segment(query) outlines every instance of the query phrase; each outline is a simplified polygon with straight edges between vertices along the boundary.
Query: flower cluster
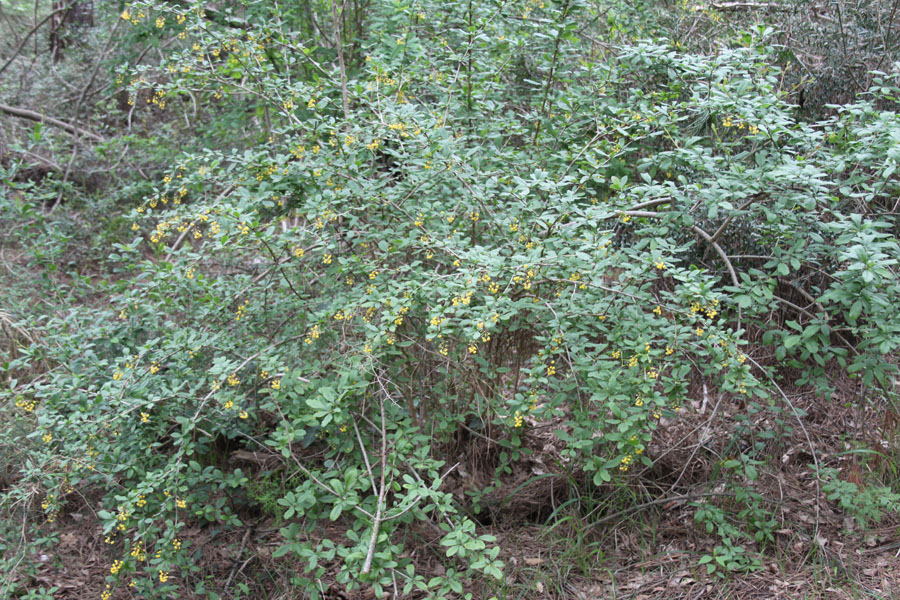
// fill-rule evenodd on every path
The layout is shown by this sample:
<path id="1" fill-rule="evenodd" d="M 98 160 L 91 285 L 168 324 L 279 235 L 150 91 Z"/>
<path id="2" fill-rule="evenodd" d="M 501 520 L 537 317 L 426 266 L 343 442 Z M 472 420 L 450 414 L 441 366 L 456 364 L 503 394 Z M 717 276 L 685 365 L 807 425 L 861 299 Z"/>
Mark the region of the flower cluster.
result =
<path id="1" fill-rule="evenodd" d="M 15 406 L 27 412 L 32 412 L 36 406 L 36 402 L 32 399 L 30 400 L 21 395 L 17 395 L 15 401 Z"/>

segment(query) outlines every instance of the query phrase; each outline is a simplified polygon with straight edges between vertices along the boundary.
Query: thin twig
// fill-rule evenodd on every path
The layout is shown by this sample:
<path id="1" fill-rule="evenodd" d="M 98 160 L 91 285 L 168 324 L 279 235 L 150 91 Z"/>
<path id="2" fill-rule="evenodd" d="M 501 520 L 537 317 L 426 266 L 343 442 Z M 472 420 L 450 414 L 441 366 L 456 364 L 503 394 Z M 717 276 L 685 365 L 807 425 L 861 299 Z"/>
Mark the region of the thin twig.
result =
<path id="1" fill-rule="evenodd" d="M 728 256 L 718 243 L 707 233 L 703 230 L 696 226 L 692 226 L 692 230 L 703 238 L 708 243 L 713 247 L 722 259 L 726 266 L 731 276 L 732 281 L 735 287 L 740 287 L 740 282 L 735 270 Z"/>
<path id="2" fill-rule="evenodd" d="M 342 37 L 338 20 L 338 16 L 336 0 L 332 0 L 331 7 L 333 25 L 336 42 L 338 60 L 341 78 L 341 89 L 344 118 L 349 120 L 349 92 L 348 92 L 346 71 L 343 52 Z M 342 15 L 346 4 L 342 4 L 341 10 Z"/>
<path id="3" fill-rule="evenodd" d="M 251 527 L 246 530 L 243 536 L 239 550 L 235 558 L 235 563 L 224 585 L 223 592 L 227 592 L 230 586 L 232 580 L 238 571 L 237 566 L 237 562 L 240 558 L 243 552 L 253 528 Z M 249 557 L 240 568 L 243 569 L 243 568 L 252 557 Z"/>
<path id="4" fill-rule="evenodd" d="M 699 450 L 703 446 L 704 436 L 708 435 L 709 431 L 721 405 L 723 394 L 720 393 L 715 406 L 703 429 L 705 430 L 700 435 L 700 439 L 699 443 L 695 445 L 693 450 L 688 459 L 684 462 L 684 466 L 681 470 L 675 482 L 669 488 L 670 493 L 675 489 L 685 475 L 689 465 L 693 463 L 693 460 Z M 704 395 L 704 400 L 706 400 L 707 392 L 706 382 L 703 383 Z"/>
<path id="5" fill-rule="evenodd" d="M 371 568 L 380 528 L 383 518 L 384 503 L 386 497 L 387 489 L 385 482 L 387 467 L 387 444 L 386 421 L 384 405 L 384 396 L 380 396 L 379 401 L 381 420 L 381 434 L 382 438 L 381 451 L 381 462 L 380 485 L 378 492 L 378 498 L 375 516 L 373 520 L 372 533 L 366 557 L 361 573 L 366 574 L 370 572 Z M 388 394 L 379 377 L 377 377 L 385 394 Z"/>
<path id="6" fill-rule="evenodd" d="M 353 426 L 363 456 L 367 471 L 369 475 L 373 493 L 376 493 L 377 488 L 366 449 L 360 434 L 355 419 L 353 422 Z"/>
<path id="7" fill-rule="evenodd" d="M 753 364 L 764 374 L 768 377 L 769 381 L 777 390 L 793 413 L 804 434 L 812 456 L 816 473 L 815 480 L 816 491 L 815 512 L 815 530 L 813 538 L 817 540 L 818 536 L 820 515 L 819 501 L 821 497 L 821 491 L 820 480 L 821 476 L 819 463 L 816 451 L 809 434 L 798 412 L 780 386 L 771 378 L 763 367 L 751 357 L 745 354 L 748 360 Z"/>

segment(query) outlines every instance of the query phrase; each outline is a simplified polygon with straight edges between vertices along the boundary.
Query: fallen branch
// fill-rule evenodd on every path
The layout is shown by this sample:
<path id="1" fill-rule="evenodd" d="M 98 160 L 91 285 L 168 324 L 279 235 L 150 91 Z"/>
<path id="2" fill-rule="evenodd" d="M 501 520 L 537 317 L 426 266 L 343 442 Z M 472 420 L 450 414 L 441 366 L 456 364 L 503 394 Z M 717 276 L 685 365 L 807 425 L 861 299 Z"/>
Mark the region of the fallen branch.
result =
<path id="1" fill-rule="evenodd" d="M 87 138 L 101 143 L 105 141 L 103 137 L 99 135 L 63 121 L 29 110 L 11 106 L 0 104 L 0 112 L 21 118 L 54 126 L 62 129 L 75 136 Z"/>

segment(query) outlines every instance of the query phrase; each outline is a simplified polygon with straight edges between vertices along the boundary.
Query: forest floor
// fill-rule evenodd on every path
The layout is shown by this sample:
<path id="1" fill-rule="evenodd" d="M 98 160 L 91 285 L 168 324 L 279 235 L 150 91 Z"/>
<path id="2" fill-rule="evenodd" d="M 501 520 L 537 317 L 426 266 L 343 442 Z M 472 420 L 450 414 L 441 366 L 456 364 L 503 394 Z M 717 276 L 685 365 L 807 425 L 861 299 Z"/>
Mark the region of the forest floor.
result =
<path id="1" fill-rule="evenodd" d="M 497 489 L 481 499 L 480 532 L 496 535 L 506 567 L 505 581 L 471 581 L 472 598 L 558 599 L 625 598 L 635 599 L 778 598 L 900 598 L 900 535 L 895 514 L 864 528 L 823 495 L 811 465 L 838 467 L 842 479 L 863 486 L 892 464 L 882 460 L 882 452 L 897 436 L 896 414 L 887 407 L 837 401 L 824 402 L 801 390 L 788 394 L 792 410 L 805 415 L 766 448 L 768 458 L 753 486 L 771 506 L 771 515 L 779 522 L 772 541 L 763 546 L 746 539 L 743 545 L 763 558 L 759 569 L 743 573 L 711 574 L 697 561 L 720 542 L 695 521 L 695 501 L 723 501 L 724 487 L 709 483 L 723 478 L 717 467 L 736 448 L 735 418 L 748 412 L 745 405 L 727 396 L 703 394 L 702 384 L 694 384 L 692 396 L 699 399 L 683 407 L 677 420 L 663 420 L 649 452 L 655 466 L 629 475 L 628 484 L 601 490 L 607 500 L 586 511 L 583 476 L 566 475 L 553 423 L 531 424 L 526 443 L 533 453 L 519 461 Z M 197 571 L 183 583 L 181 598 L 201 597 L 197 585 L 231 599 L 243 588 L 248 598 L 307 598 L 307 593 L 290 580 L 303 570 L 293 559 L 272 557 L 283 540 L 277 506 L 258 497 L 238 512 L 245 526 L 229 530 L 197 523 L 181 532 L 194 550 Z M 28 587 L 58 587 L 54 599 L 93 600 L 102 594 L 111 559 L 101 528 L 91 506 L 99 499 L 70 497 L 65 512 L 43 529 L 59 537 L 52 550 L 33 558 L 37 574 Z M 449 459 L 461 463 L 447 483 L 464 506 L 471 494 L 491 481 L 494 460 L 490 442 L 472 436 L 447 449 Z M 440 575 L 449 563 L 438 542 L 443 532 L 424 525 L 401 543 L 424 576 Z M 374 599 L 376 593 L 366 586 L 349 592 L 334 581 L 337 563 L 319 578 L 322 599 Z M 273 465 L 272 458 L 240 450 L 231 452 L 224 463 L 258 476 Z M 759 411 L 750 427 L 759 430 L 772 428 L 770 411 Z M 138 597 L 122 585 L 112 593 L 112 600 Z M 338 541 L 342 536 L 340 521 L 322 535 Z M 400 581 L 387 597 L 421 597 L 414 593 L 404 595 Z"/>

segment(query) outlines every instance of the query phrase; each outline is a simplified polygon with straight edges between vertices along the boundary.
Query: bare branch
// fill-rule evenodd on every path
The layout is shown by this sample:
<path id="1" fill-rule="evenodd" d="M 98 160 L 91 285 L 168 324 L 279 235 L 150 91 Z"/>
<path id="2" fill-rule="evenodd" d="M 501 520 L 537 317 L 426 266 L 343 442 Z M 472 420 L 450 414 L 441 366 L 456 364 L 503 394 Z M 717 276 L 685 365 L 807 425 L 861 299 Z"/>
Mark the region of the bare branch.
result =
<path id="1" fill-rule="evenodd" d="M 349 120 L 349 96 L 347 84 L 347 79 L 343 51 L 343 43 L 336 4 L 336 0 L 332 0 L 331 4 L 331 8 L 334 33 L 336 39 L 337 53 L 341 78 L 341 89 L 344 118 Z M 346 4 L 342 4 L 341 9 L 342 16 Z"/>
<path id="2" fill-rule="evenodd" d="M 696 226 L 692 226 L 692 230 L 703 238 L 708 243 L 713 247 L 720 256 L 725 264 L 730 274 L 735 287 L 740 287 L 740 282 L 735 270 L 729 258 L 725 252 L 721 247 L 708 233 Z"/>
<path id="3" fill-rule="evenodd" d="M 745 9 L 768 10 L 785 11 L 790 10 L 790 7 L 782 4 L 770 3 L 748 2 L 725 2 L 723 3 L 711 3 L 710 7 L 718 10 L 737 9 Z"/>
<path id="4" fill-rule="evenodd" d="M 362 575 L 370 572 L 381 524 L 384 519 L 384 508 L 387 492 L 386 480 L 387 462 L 387 443 L 386 420 L 384 404 L 387 391 L 382 382 L 380 376 L 376 375 L 384 394 L 379 401 L 381 420 L 381 435 L 382 439 L 381 448 L 381 469 L 377 503 L 375 516 L 373 520 L 372 533 L 365 561 L 361 571 Z"/>

